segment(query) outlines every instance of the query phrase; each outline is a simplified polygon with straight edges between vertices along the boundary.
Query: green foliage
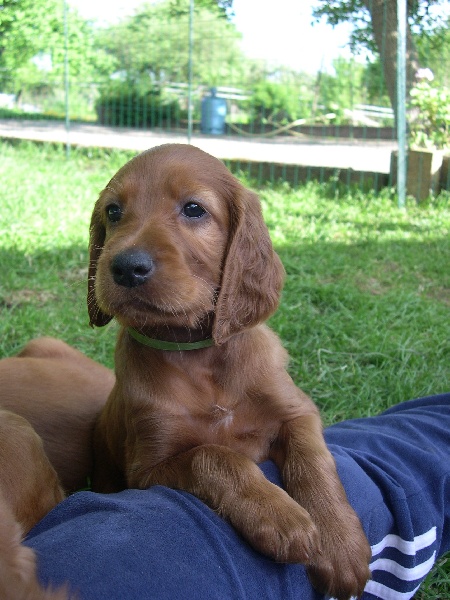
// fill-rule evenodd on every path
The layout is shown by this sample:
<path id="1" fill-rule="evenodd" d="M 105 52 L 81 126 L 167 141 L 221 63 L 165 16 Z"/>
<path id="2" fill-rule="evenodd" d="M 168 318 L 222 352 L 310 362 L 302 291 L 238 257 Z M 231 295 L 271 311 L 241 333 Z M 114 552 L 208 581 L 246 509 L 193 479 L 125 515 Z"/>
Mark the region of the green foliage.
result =
<path id="1" fill-rule="evenodd" d="M 410 141 L 413 146 L 431 149 L 450 149 L 450 88 L 438 87 L 427 81 L 420 81 L 411 89 L 411 102 L 413 118 L 410 124 Z"/>
<path id="2" fill-rule="evenodd" d="M 75 9 L 69 9 L 67 17 L 67 28 L 68 32 L 67 47 L 69 74 L 70 81 L 73 83 L 93 81 L 97 83 L 109 79 L 110 74 L 116 70 L 117 66 L 115 59 L 106 53 L 104 49 L 95 44 L 95 37 L 92 24 L 81 17 Z M 64 74 L 65 40 L 61 37 L 51 50 L 52 68 L 49 75 L 54 82 L 61 80 Z"/>
<path id="3" fill-rule="evenodd" d="M 114 80 L 102 88 L 95 109 L 101 123 L 120 124 L 142 127 L 177 126 L 179 121 L 187 118 L 187 86 L 189 67 L 189 2 L 185 0 L 163 0 L 162 2 L 143 5 L 130 17 L 118 24 L 98 31 L 95 44 L 103 48 L 115 62 Z M 193 48 L 193 80 L 197 83 L 193 98 L 196 102 L 196 118 L 199 118 L 199 101 L 202 87 L 229 85 L 232 80 L 237 86 L 247 80 L 244 73 L 250 69 L 239 47 L 240 35 L 224 16 L 227 2 L 221 4 L 222 8 L 212 0 L 196 3 Z"/>
<path id="4" fill-rule="evenodd" d="M 349 123 L 349 115 L 347 111 L 353 108 L 354 104 L 365 102 L 363 81 L 364 73 L 364 66 L 353 60 L 348 60 L 339 58 L 333 61 L 334 74 L 322 73 L 320 79 L 320 93 L 319 100 L 323 113 L 335 113 L 335 124 Z"/>
<path id="5" fill-rule="evenodd" d="M 195 0 L 194 10 L 198 11 L 199 7 L 206 9 L 212 13 L 226 19 L 232 11 L 233 0 Z M 170 16 L 185 14 L 190 13 L 190 4 L 184 0 L 170 0 Z"/>
<path id="6" fill-rule="evenodd" d="M 445 23 L 431 30 L 426 31 L 414 36 L 414 40 L 418 51 L 420 65 L 430 69 L 434 76 L 434 84 L 438 86 L 443 86 L 450 87 L 450 71 L 448 67 L 450 63 L 450 17 Z"/>
<path id="7" fill-rule="evenodd" d="M 317 21 L 323 18 L 332 26 L 347 22 L 353 26 L 350 42 L 352 47 L 355 51 L 359 49 L 366 48 L 373 52 L 379 52 L 380 50 L 375 43 L 371 17 L 371 13 L 377 10 L 377 6 L 381 5 L 381 10 L 386 12 L 385 0 L 339 0 L 316 0 L 313 9 L 313 15 Z M 430 8 L 443 6 L 447 5 L 447 0 L 415 0 L 407 2 L 408 16 L 413 29 L 418 33 L 428 32 L 442 25 L 444 19 L 437 10 L 435 13 L 430 12 Z M 396 0 L 386 0 L 386 4 L 396 5 Z M 446 11 L 442 11 L 443 16 Z"/>
<path id="8" fill-rule="evenodd" d="M 0 68 L 13 71 L 23 66 L 34 56 L 42 51 L 48 51 L 62 33 L 62 4 L 56 0 L 41 0 L 37 3 L 33 0 L 0 0 Z"/>
<path id="9" fill-rule="evenodd" d="M 189 60 L 189 4 L 187 0 L 165 0 L 157 3 L 143 5 L 134 16 L 125 19 L 120 23 L 100 31 L 97 38 L 97 45 L 104 48 L 116 61 L 118 71 L 124 74 L 125 79 L 134 84 L 138 82 L 184 82 L 188 80 Z M 196 7 L 193 47 L 193 76 L 196 81 L 208 86 L 229 85 L 230 80 L 239 81 L 239 75 L 244 69 L 245 59 L 239 48 L 240 35 L 232 24 L 225 20 L 216 5 L 209 7 L 202 6 Z"/>
<path id="10" fill-rule="evenodd" d="M 132 86 L 128 83 L 114 82 L 102 90 L 99 98 L 96 103 L 96 111 L 99 124 L 146 128 L 163 127 L 169 128 L 179 124 L 180 119 L 187 119 L 187 110 L 182 110 L 177 97 L 172 97 L 156 86 L 145 88 L 141 86 Z"/>
<path id="11" fill-rule="evenodd" d="M 372 60 L 365 63 L 359 62 L 354 59 L 347 59 L 340 57 L 332 62 L 333 72 L 325 72 L 319 74 L 316 87 L 316 115 L 334 114 L 333 123 L 337 125 L 354 124 L 353 112 L 355 105 L 362 105 L 366 104 L 389 107 L 389 100 L 383 78 L 381 65 L 379 60 Z M 387 125 L 392 125 L 392 121 L 388 121 Z"/>
<path id="12" fill-rule="evenodd" d="M 361 63 L 355 60 L 341 57 L 333 60 L 331 72 L 321 72 L 315 78 L 302 74 L 292 74 L 281 69 L 271 75 L 271 80 L 258 81 L 250 90 L 250 97 L 245 108 L 254 128 L 266 124 L 281 125 L 305 118 L 306 123 L 329 122 L 329 114 L 333 115 L 332 122 L 337 125 L 353 123 L 351 112 L 356 104 L 374 104 L 389 107 L 389 100 L 384 83 L 380 62 L 376 61 Z"/>
<path id="13" fill-rule="evenodd" d="M 106 54 L 102 48 L 95 47 L 91 25 L 79 16 L 75 10 L 69 9 L 67 17 L 67 41 L 64 34 L 63 4 L 58 0 L 41 0 L 37 3 L 29 0 L 0 0 L 0 88 L 2 92 L 16 94 L 19 103 L 31 105 L 42 112 L 51 115 L 64 115 L 65 103 L 63 84 L 64 78 L 66 43 L 68 56 L 69 76 L 71 87 L 71 107 L 73 116 L 92 116 L 92 108 L 95 89 L 85 82 L 104 81 L 115 68 L 114 59 Z"/>
<path id="14" fill-rule="evenodd" d="M 20 89 L 26 87 L 28 78 L 36 79 L 37 72 L 50 84 L 60 81 L 63 75 L 65 46 L 63 12 L 62 3 L 57 0 L 41 0 L 37 2 L 30 0 L 0 0 L 0 67 L 14 76 Z M 94 49 L 91 28 L 88 22 L 81 18 L 75 10 L 71 9 L 67 16 L 68 29 L 67 46 L 71 80 L 87 80 L 95 76 L 103 76 L 115 68 L 114 64 L 99 47 Z M 40 62 L 45 63 L 44 67 L 38 67 Z M 29 59 L 38 59 L 34 63 Z"/>
<path id="15" fill-rule="evenodd" d="M 389 107 L 390 103 L 389 97 L 386 86 L 383 73 L 383 66 L 381 62 L 380 57 L 377 55 L 366 61 L 362 83 L 363 88 L 367 94 L 366 99 L 367 102 L 376 106 Z"/>
<path id="16" fill-rule="evenodd" d="M 396 71 L 397 9 L 397 0 L 316 0 L 316 5 L 312 11 L 317 20 L 324 18 L 333 26 L 345 22 L 352 24 L 352 30 L 350 38 L 350 46 L 354 53 L 367 49 L 373 54 L 381 58 L 386 85 L 392 108 L 397 111 Z M 407 2 L 408 16 L 406 35 L 407 52 L 406 61 L 406 87 L 409 92 L 415 73 L 419 67 L 417 52 L 414 43 L 414 37 L 425 35 L 442 27 L 447 17 L 445 10 L 439 11 L 433 9 L 446 6 L 448 0 L 416 0 Z"/>
<path id="17" fill-rule="evenodd" d="M 331 25 L 334 26 L 344 22 L 349 22 L 353 27 L 350 42 L 353 48 L 366 47 L 375 50 L 370 21 L 370 14 L 365 5 L 364 0 L 316 0 L 316 4 L 313 7 L 313 15 L 317 21 L 323 18 Z"/>
<path id="18" fill-rule="evenodd" d="M 268 123 L 283 124 L 291 122 L 300 117 L 300 107 L 298 89 L 292 87 L 287 84 L 265 81 L 261 81 L 254 87 L 249 103 L 250 119 L 259 123 Z"/>

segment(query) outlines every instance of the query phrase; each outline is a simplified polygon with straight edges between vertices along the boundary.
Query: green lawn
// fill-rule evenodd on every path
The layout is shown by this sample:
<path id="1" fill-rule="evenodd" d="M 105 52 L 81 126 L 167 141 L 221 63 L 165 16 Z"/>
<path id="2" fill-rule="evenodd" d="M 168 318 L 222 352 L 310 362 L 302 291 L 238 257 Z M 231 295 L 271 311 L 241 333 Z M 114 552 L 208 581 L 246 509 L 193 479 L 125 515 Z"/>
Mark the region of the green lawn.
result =
<path id="1" fill-rule="evenodd" d="M 291 354 L 291 372 L 297 384 L 317 401 L 327 423 L 349 417 L 373 415 L 395 403 L 411 398 L 450 390 L 450 196 L 443 196 L 420 207 L 409 201 L 406 211 L 398 209 L 395 200 L 388 193 L 381 195 L 341 192 L 334 186 L 311 184 L 295 190 L 283 185 L 259 189 L 265 215 L 276 247 L 286 267 L 287 277 L 280 310 L 270 321 Z M 116 328 L 112 325 L 100 330 L 89 329 L 86 305 L 87 252 L 89 215 L 100 190 L 132 153 L 73 150 L 69 161 L 60 146 L 1 142 L 0 147 L 0 170 L 3 189 L 0 225 L 0 356 L 12 355 L 32 337 L 46 335 L 57 336 L 111 367 Z M 450 559 L 442 561 L 416 598 L 446 600 L 450 595 Z"/>

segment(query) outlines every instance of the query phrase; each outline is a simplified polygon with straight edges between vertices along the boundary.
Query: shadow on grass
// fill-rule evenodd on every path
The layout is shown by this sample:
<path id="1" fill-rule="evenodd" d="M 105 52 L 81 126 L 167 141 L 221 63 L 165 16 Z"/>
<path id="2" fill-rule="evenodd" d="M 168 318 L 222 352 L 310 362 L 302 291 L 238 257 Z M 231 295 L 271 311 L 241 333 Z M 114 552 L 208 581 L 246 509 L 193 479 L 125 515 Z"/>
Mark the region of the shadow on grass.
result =
<path id="1" fill-rule="evenodd" d="M 353 244 L 323 242 L 288 245 L 277 248 L 288 273 L 279 310 L 269 322 L 281 337 L 291 356 L 291 372 L 297 384 L 314 397 L 325 411 L 329 421 L 377 412 L 394 403 L 417 396 L 446 390 L 450 377 L 450 321 L 448 317 L 450 301 L 450 241 L 445 237 L 426 242 L 397 240 L 379 242 L 370 241 Z M 1 350 L 3 355 L 12 354 L 30 338 L 45 334 L 60 337 L 99 361 L 111 366 L 116 330 L 114 326 L 99 330 L 89 329 L 86 302 L 88 249 L 79 244 L 25 255 L 13 249 L 0 249 L 0 260 L 5 267 L 0 275 Z"/>
<path id="2" fill-rule="evenodd" d="M 98 330 L 90 329 L 86 302 L 88 261 L 86 247 L 76 245 L 45 251 L 40 250 L 28 254 L 12 249 L 0 249 L 0 262 L 7 267 L 2 269 L 0 279 L 0 357 L 14 355 L 30 339 L 42 336 L 52 336 L 60 338 L 108 366 L 112 366 L 116 329 L 114 325 Z"/>
<path id="3" fill-rule="evenodd" d="M 325 411 L 328 423 L 350 417 L 377 413 L 391 405 L 407 399 L 448 390 L 450 378 L 450 322 L 448 315 L 450 302 L 450 240 L 444 238 L 430 242 L 404 241 L 372 241 L 350 245 L 330 242 L 282 246 L 278 250 L 287 272 L 282 301 L 278 311 L 269 322 L 283 340 L 291 356 L 291 373 L 296 383 L 311 395 Z"/>

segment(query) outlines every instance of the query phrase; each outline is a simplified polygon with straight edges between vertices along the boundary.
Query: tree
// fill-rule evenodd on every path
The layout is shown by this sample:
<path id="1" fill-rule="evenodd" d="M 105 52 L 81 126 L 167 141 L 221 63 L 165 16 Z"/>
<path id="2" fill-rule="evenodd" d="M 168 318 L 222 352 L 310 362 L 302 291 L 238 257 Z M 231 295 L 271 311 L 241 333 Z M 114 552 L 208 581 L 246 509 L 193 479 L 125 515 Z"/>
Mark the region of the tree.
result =
<path id="1" fill-rule="evenodd" d="M 343 22 L 350 22 L 353 26 L 353 32 L 351 38 L 351 45 L 354 51 L 364 46 L 380 55 L 385 81 L 392 107 L 396 112 L 396 74 L 397 52 L 397 0 L 316 0 L 317 4 L 313 12 L 315 18 L 319 19 L 323 17 L 333 26 Z M 446 5 L 448 0 L 408 0 L 407 53 L 407 94 L 414 81 L 414 77 L 419 67 L 419 61 L 413 37 L 413 32 L 422 33 L 440 25 L 441 21 L 437 13 L 433 12 L 432 8 Z"/>
<path id="2" fill-rule="evenodd" d="M 188 0 L 163 0 L 162 2 L 142 5 L 133 16 L 98 33 L 97 46 L 103 48 L 116 59 L 119 72 L 125 80 L 134 85 L 151 84 L 151 82 L 184 82 L 188 80 L 188 64 L 189 4 Z M 223 10 L 212 0 L 204 0 L 196 5 L 194 19 L 193 68 L 195 81 L 204 85 L 228 85 L 232 79 L 239 79 L 239 74 L 244 68 L 244 58 L 239 46 L 240 36 L 233 25 L 224 16 Z"/>
<path id="3" fill-rule="evenodd" d="M 443 25 L 435 28 L 431 31 L 425 31 L 420 36 L 416 36 L 415 39 L 419 56 L 419 60 L 420 64 L 429 68 L 434 73 L 434 83 L 439 86 L 450 87 L 450 72 L 449 68 L 450 60 L 450 16 Z"/>
<path id="4" fill-rule="evenodd" d="M 60 0 L 0 0 L 0 70 L 15 76 L 24 68 L 31 76 L 36 69 L 31 62 L 32 59 L 47 57 L 49 79 L 61 78 L 64 68 L 65 41 L 64 37 L 63 6 Z M 71 77 L 89 79 L 94 73 L 103 72 L 112 68 L 111 62 L 100 49 L 94 49 L 92 43 L 92 31 L 88 22 L 80 17 L 76 10 L 70 9 L 68 13 L 68 35 L 67 42 Z"/>
<path id="5" fill-rule="evenodd" d="M 71 107 L 76 106 L 84 116 L 92 110 L 95 91 L 90 82 L 105 78 L 114 70 L 113 59 L 100 48 L 94 48 L 92 26 L 78 14 L 76 10 L 69 8 L 67 16 L 67 38 L 65 37 L 63 13 L 63 3 L 59 0 L 0 0 L 0 81 L 2 91 L 15 94 L 17 103 L 31 104 L 43 110 L 49 109 L 53 112 L 65 110 L 65 99 L 62 85 L 65 69 L 66 47 L 68 52 L 69 78 L 71 89 Z"/>
<path id="6" fill-rule="evenodd" d="M 199 7 L 218 12 L 222 17 L 227 18 L 233 14 L 233 0 L 195 0 L 195 7 L 199 9 Z M 187 13 L 189 10 L 189 5 L 183 0 L 170 0 L 170 4 L 172 8 L 172 16 L 175 12 L 182 13 Z"/>
<path id="7" fill-rule="evenodd" d="M 335 115 L 333 123 L 337 125 L 345 123 L 352 122 L 352 116 L 351 112 L 356 104 L 366 103 L 367 99 L 365 95 L 367 91 L 367 87 L 363 83 L 365 72 L 364 66 L 353 59 L 347 59 L 340 57 L 333 61 L 332 66 L 335 74 L 325 73 L 321 73 L 319 85 L 317 101 L 322 107 L 322 112 L 327 113 L 332 113 Z"/>
<path id="8" fill-rule="evenodd" d="M 12 72 L 23 66 L 34 56 L 49 49 L 56 39 L 62 32 L 62 12 L 61 3 L 56 0 L 41 0 L 37 2 L 33 0 L 0 0 L 0 69 L 4 71 L 8 70 Z"/>
<path id="9" fill-rule="evenodd" d="M 190 7 L 189 0 L 163 0 L 156 3 L 143 4 L 129 17 L 117 24 L 98 31 L 97 47 L 105 50 L 116 62 L 115 72 L 110 72 L 110 82 L 102 88 L 96 108 L 100 121 L 106 123 L 122 123 L 132 126 L 160 126 L 186 119 L 188 105 L 187 86 L 191 65 L 193 86 L 192 105 L 200 111 L 200 96 L 206 87 L 242 85 L 249 67 L 240 48 L 240 35 L 225 13 L 225 9 L 214 0 L 196 0 L 195 5 L 192 53 L 192 65 L 189 64 L 189 35 Z"/>

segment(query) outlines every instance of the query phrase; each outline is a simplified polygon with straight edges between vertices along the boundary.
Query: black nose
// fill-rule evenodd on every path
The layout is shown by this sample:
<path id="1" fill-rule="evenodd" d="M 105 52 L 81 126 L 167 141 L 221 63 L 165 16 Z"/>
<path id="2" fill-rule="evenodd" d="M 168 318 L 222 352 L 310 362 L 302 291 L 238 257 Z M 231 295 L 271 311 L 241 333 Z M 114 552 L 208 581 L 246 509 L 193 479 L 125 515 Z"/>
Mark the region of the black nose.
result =
<path id="1" fill-rule="evenodd" d="M 136 287 L 145 283 L 152 273 L 154 266 L 153 260 L 149 254 L 142 250 L 130 249 L 121 252 L 114 257 L 111 266 L 111 271 L 115 282 L 119 285 L 130 288 Z"/>

